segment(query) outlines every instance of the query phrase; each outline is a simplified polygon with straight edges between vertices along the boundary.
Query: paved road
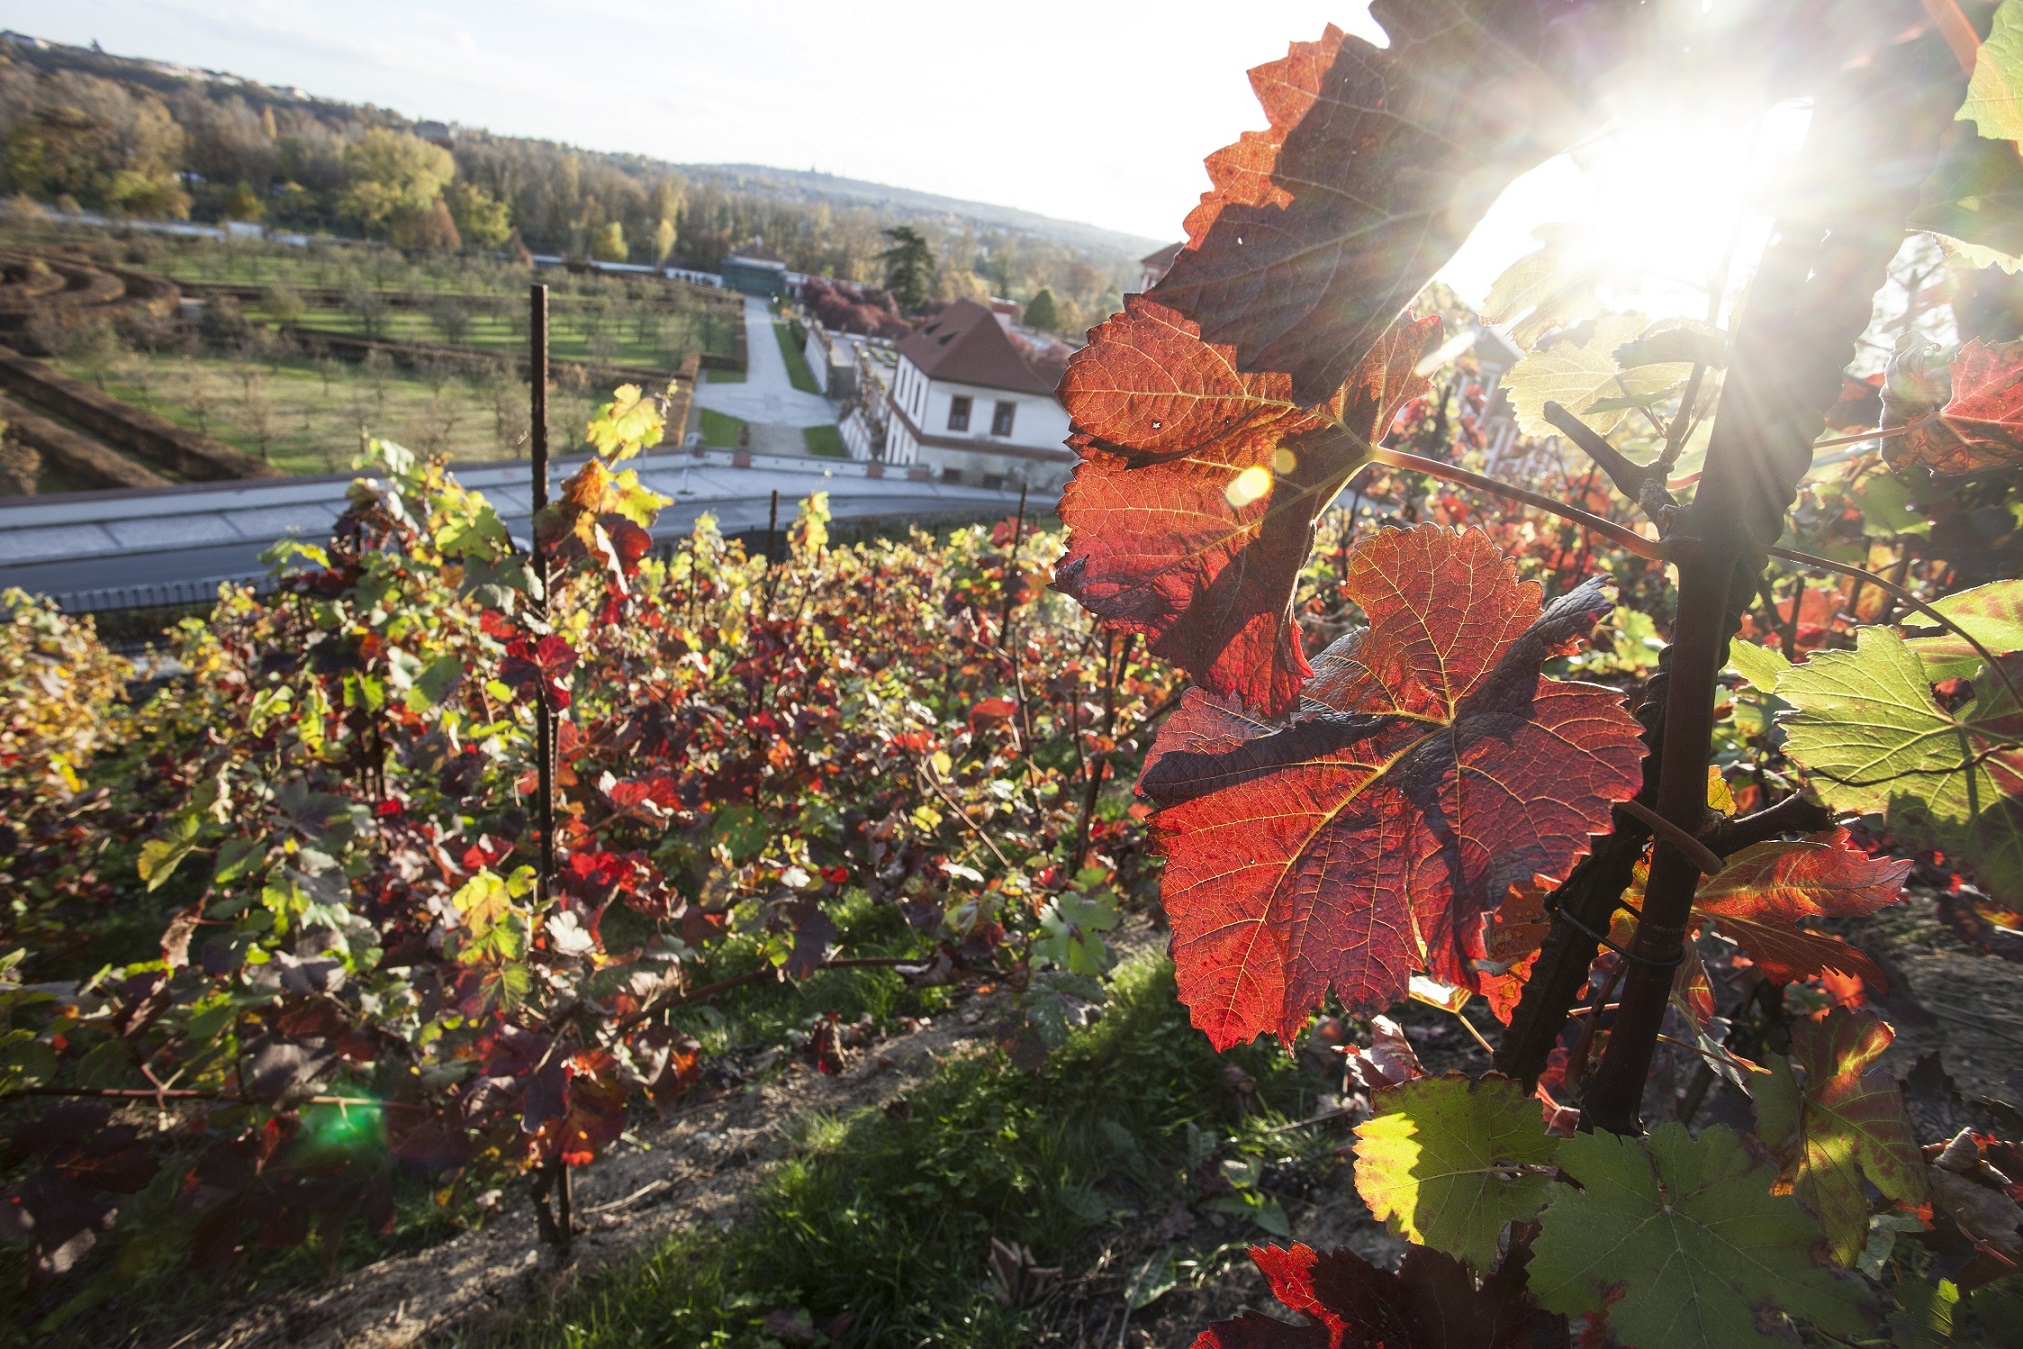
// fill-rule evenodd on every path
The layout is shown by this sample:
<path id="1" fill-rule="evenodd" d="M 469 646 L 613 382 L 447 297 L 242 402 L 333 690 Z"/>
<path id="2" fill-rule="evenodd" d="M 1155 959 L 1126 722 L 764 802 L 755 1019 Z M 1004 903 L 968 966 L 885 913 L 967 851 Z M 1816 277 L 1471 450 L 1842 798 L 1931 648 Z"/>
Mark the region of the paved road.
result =
<path id="1" fill-rule="evenodd" d="M 214 590 L 219 579 L 249 580 L 266 574 L 257 556 L 283 536 L 322 541 L 343 509 L 352 474 L 326 477 L 77 493 L 0 505 L 0 589 L 15 587 L 58 596 L 68 608 L 107 608 L 142 602 L 139 598 L 84 593 L 126 587 L 188 587 L 190 600 Z M 986 518 L 1015 510 L 1016 494 L 900 478 L 868 478 L 863 464 L 755 455 L 752 468 L 736 469 L 722 451 L 697 461 L 688 451 L 662 451 L 638 460 L 645 485 L 673 499 L 652 532 L 664 544 L 688 534 L 699 514 L 713 513 L 727 535 L 765 528 L 773 491 L 780 493 L 780 525 L 789 522 L 799 501 L 816 491 L 827 491 L 837 520 Z M 531 499 L 527 465 L 521 463 L 466 467 L 456 476 L 492 501 L 515 537 L 527 538 Z M 559 484 L 582 460 L 558 460 L 553 477 Z"/>
<path id="2" fill-rule="evenodd" d="M 735 383 L 702 382 L 695 391 L 695 402 L 701 407 L 736 416 L 756 427 L 769 426 L 797 428 L 836 423 L 835 409 L 822 395 L 794 390 L 773 329 L 773 319 L 763 299 L 747 295 L 745 305 L 748 369 L 746 381 Z"/>

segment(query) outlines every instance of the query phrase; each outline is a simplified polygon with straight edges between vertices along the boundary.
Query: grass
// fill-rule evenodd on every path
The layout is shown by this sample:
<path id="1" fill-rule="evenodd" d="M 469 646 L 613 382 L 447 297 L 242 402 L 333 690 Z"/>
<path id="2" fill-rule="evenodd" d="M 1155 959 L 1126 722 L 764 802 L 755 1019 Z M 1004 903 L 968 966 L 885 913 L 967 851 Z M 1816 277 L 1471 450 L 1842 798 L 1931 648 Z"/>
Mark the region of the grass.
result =
<path id="1" fill-rule="evenodd" d="M 456 375 L 433 381 L 414 373 L 332 361 L 323 366 L 294 356 L 271 363 L 222 358 L 129 354 L 107 369 L 104 388 L 112 395 L 188 429 L 210 436 L 258 459 L 263 456 L 290 474 L 318 474 L 344 470 L 360 446 L 361 428 L 423 452 L 441 452 L 453 460 L 479 461 L 513 457 L 525 453 L 526 391 L 518 379 L 487 383 Z M 573 446 L 601 391 L 557 389 L 550 394 L 551 433 L 559 445 Z M 96 373 L 71 362 L 61 368 L 95 385 Z"/>
<path id="2" fill-rule="evenodd" d="M 745 423 L 737 417 L 711 409 L 700 409 L 701 428 L 704 445 L 719 448 L 738 448 Z"/>
<path id="3" fill-rule="evenodd" d="M 747 381 L 747 373 L 741 370 L 719 369 L 712 369 L 706 372 L 706 382 L 713 384 L 728 384 L 743 383 Z"/>
<path id="4" fill-rule="evenodd" d="M 771 1313 L 805 1314 L 817 1328 L 853 1317 L 836 1342 L 845 1346 L 932 1345 L 984 1349 L 1030 1343 L 1033 1314 L 1000 1304 L 991 1294 L 986 1259 L 991 1238 L 1027 1245 L 1041 1264 L 1075 1264 L 1105 1232 L 1135 1217 L 1160 1215 L 1185 1198 L 1208 1131 L 1237 1132 L 1236 1150 L 1252 1153 L 1300 1147 L 1297 1137 L 1265 1135 L 1272 1113 L 1237 1125 L 1222 1073 L 1233 1060 L 1256 1076 L 1261 1098 L 1291 1114 L 1309 1108 L 1310 1086 L 1287 1057 L 1263 1047 L 1218 1057 L 1187 1023 L 1165 958 L 1145 955 L 1121 967 L 1103 1020 L 1072 1037 L 1037 1074 L 1013 1071 L 997 1049 L 947 1063 L 908 1097 L 908 1111 L 870 1108 L 845 1117 L 797 1120 L 793 1155 L 762 1185 L 751 1218 L 728 1232 L 688 1232 L 586 1280 L 578 1291 L 482 1344 L 502 1346 L 769 1345 L 762 1325 Z"/>
<path id="5" fill-rule="evenodd" d="M 729 354 L 729 323 L 707 324 L 694 314 L 664 317 L 650 336 L 642 341 L 632 323 L 613 320 L 603 326 L 611 344 L 605 357 L 592 357 L 592 329 L 565 311 L 551 313 L 549 346 L 552 359 L 583 362 L 601 359 L 621 364 L 673 370 L 690 350 L 720 349 Z M 528 338 L 499 314 L 476 312 L 469 315 L 467 330 L 455 345 L 482 351 L 517 354 L 526 348 Z M 410 309 L 390 309 L 383 315 L 378 334 L 383 340 L 440 343 L 447 341 L 426 312 Z M 346 310 L 321 308 L 306 310 L 296 326 L 305 333 L 322 332 L 364 337 L 364 325 L 360 317 Z M 253 305 L 246 312 L 255 317 L 265 317 L 262 308 Z"/>
<path id="6" fill-rule="evenodd" d="M 816 383 L 802 351 L 793 341 L 790 328 L 776 319 L 772 324 L 775 336 L 786 364 L 791 384 L 797 391 L 818 394 L 822 391 Z"/>
<path id="7" fill-rule="evenodd" d="M 814 456 L 847 459 L 848 451 L 839 428 L 831 424 L 804 427 L 803 434 L 808 453 Z"/>

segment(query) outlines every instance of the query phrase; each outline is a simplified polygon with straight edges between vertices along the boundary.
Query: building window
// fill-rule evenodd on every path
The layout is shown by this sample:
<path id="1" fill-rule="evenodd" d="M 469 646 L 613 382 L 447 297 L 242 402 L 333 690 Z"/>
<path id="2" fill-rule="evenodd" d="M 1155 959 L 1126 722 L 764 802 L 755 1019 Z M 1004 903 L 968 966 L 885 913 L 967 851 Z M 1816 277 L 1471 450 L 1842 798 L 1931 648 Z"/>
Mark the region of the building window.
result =
<path id="1" fill-rule="evenodd" d="M 941 476 L 942 482 L 959 485 L 962 481 L 962 474 L 960 470 L 952 467 L 943 467 Z"/>
<path id="2" fill-rule="evenodd" d="M 972 405 L 972 399 L 968 396 L 955 396 L 951 399 L 947 425 L 947 429 L 954 431 L 968 431 L 969 422 Z"/>
<path id="3" fill-rule="evenodd" d="M 1016 407 L 1015 403 L 1007 401 L 996 402 L 992 423 L 992 435 L 1007 436 L 1012 434 Z"/>
<path id="4" fill-rule="evenodd" d="M 1000 474 L 984 474 L 981 485 L 988 490 L 1004 490 L 1006 482 L 1004 475 Z"/>

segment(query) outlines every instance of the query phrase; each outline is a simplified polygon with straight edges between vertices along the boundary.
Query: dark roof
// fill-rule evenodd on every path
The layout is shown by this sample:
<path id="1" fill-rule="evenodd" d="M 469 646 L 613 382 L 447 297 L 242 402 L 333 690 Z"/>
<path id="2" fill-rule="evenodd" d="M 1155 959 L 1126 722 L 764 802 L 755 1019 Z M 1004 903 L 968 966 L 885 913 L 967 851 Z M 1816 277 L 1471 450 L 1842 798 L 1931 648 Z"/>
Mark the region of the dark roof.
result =
<path id="1" fill-rule="evenodd" d="M 897 344 L 896 350 L 930 378 L 1001 390 L 1052 395 L 1058 383 L 1059 372 L 1036 368 L 988 309 L 970 300 L 958 300 Z"/>
<path id="2" fill-rule="evenodd" d="M 1170 244 L 1142 258 L 1141 265 L 1148 267 L 1155 267 L 1163 270 L 1169 268 L 1176 259 L 1178 254 L 1186 245 L 1184 241 Z"/>

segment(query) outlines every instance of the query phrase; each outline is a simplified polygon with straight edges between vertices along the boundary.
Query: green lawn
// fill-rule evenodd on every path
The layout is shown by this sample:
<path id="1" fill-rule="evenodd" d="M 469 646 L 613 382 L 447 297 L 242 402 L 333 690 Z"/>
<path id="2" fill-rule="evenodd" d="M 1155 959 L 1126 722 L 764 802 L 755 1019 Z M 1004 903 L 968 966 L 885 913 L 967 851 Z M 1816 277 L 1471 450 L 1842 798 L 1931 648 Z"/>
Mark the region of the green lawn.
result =
<path id="1" fill-rule="evenodd" d="M 699 410 L 704 445 L 719 448 L 739 448 L 740 435 L 745 423 L 739 418 L 707 408 Z"/>
<path id="2" fill-rule="evenodd" d="M 848 450 L 838 427 L 833 424 L 804 427 L 803 434 L 808 452 L 816 456 L 848 459 Z"/>
<path id="3" fill-rule="evenodd" d="M 693 1230 L 587 1279 L 578 1289 L 485 1343 L 500 1346 L 769 1345 L 763 1325 L 776 1312 L 818 1327 L 837 1325 L 842 1346 L 935 1345 L 979 1349 L 1028 1345 L 1040 1313 L 1002 1304 L 992 1294 L 987 1261 L 991 1238 L 1028 1246 L 1039 1264 L 1081 1268 L 1123 1225 L 1152 1223 L 1198 1197 L 1199 1175 L 1260 1162 L 1325 1167 L 1336 1140 L 1276 1126 L 1311 1111 L 1317 1084 L 1274 1047 L 1246 1047 L 1220 1057 L 1190 1028 L 1165 957 L 1145 956 L 1121 968 L 1103 1019 L 1053 1054 L 1038 1074 L 1013 1070 L 997 1048 L 953 1059 L 905 1096 L 906 1110 L 871 1108 L 837 1118 L 802 1118 L 789 1124 L 794 1154 L 754 1195 L 754 1214 L 727 1233 Z M 1194 1241 L 1163 1246 L 1152 1236 L 1150 1258 L 1122 1239 L 1123 1255 L 1183 1285 L 1208 1281 L 1241 1259 L 1245 1242 L 1269 1237 L 1246 1213 L 1271 1221 L 1278 1201 L 1241 1187 L 1213 1205 L 1220 1236 L 1205 1222 Z M 1233 1063 L 1254 1077 L 1261 1111 L 1244 1118 L 1223 1076 Z"/>
<path id="4" fill-rule="evenodd" d="M 719 322 L 708 333 L 699 315 L 665 315 L 643 341 L 631 321 L 611 320 L 603 326 L 610 345 L 604 358 L 620 364 L 645 366 L 672 371 L 689 351 L 720 347 L 728 354 L 728 324 Z M 525 350 L 529 340 L 500 314 L 472 313 L 457 345 L 484 351 L 516 354 Z M 553 360 L 593 361 L 593 335 L 586 322 L 564 311 L 551 314 L 549 349 Z M 448 340 L 425 311 L 392 308 L 383 316 L 378 336 L 385 340 L 442 343 Z M 365 326 L 359 315 L 340 309 L 311 309 L 303 315 L 297 326 L 303 333 L 326 332 L 365 337 Z M 266 317 L 257 305 L 247 310 L 252 317 Z"/>
<path id="5" fill-rule="evenodd" d="M 345 470 L 360 448 L 362 434 L 385 436 L 421 453 L 441 453 L 453 460 L 479 461 L 524 456 L 528 397 L 523 381 L 498 374 L 488 381 L 450 375 L 435 382 L 413 373 L 330 360 L 321 367 L 303 358 L 289 358 L 273 364 L 218 358 L 127 354 L 106 371 L 105 392 L 193 431 L 203 433 L 294 474 L 318 474 Z M 573 446 L 604 391 L 557 388 L 549 394 L 551 441 L 562 451 Z M 76 377 L 96 383 L 96 373 L 73 363 L 61 366 Z"/>
<path id="6" fill-rule="evenodd" d="M 713 369 L 706 372 L 706 382 L 713 384 L 724 384 L 743 383 L 747 381 L 747 373 L 741 370 L 719 369 Z"/>
<path id="7" fill-rule="evenodd" d="M 793 386 L 797 390 L 808 393 L 821 393 L 820 389 L 815 382 L 802 350 L 794 344 L 790 327 L 776 319 L 772 325 Z"/>

